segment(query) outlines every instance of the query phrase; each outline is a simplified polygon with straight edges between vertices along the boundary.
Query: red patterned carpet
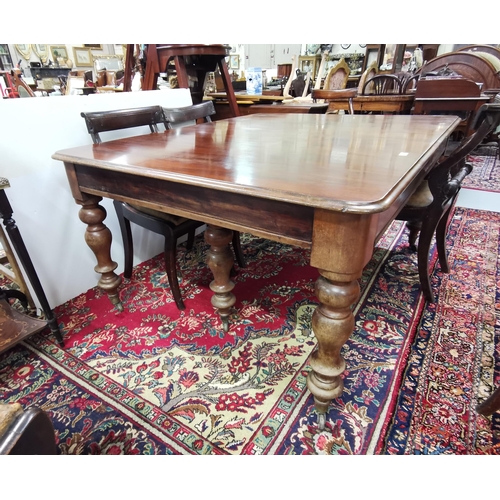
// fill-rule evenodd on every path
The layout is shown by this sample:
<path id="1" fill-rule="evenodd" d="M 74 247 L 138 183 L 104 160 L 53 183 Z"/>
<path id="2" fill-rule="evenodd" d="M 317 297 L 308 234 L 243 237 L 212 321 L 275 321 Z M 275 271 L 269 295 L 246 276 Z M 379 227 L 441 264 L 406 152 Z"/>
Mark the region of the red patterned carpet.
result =
<path id="1" fill-rule="evenodd" d="M 462 185 L 465 188 L 493 192 L 497 193 L 500 192 L 500 159 L 496 156 L 489 155 L 491 156 L 470 156 L 469 160 L 474 167 L 470 175 L 465 178 Z"/>
<path id="2" fill-rule="evenodd" d="M 498 290 L 499 214 L 457 209 L 450 233 L 452 273 L 448 278 L 437 273 L 433 284 L 440 287 L 438 304 L 426 308 L 419 289 L 415 255 L 408 250 L 404 226 L 396 221 L 378 245 L 361 281 L 362 294 L 356 308 L 356 329 L 343 351 L 347 364 L 344 395 L 330 405 L 325 431 L 318 434 L 313 401 L 305 385 L 309 357 L 315 345 L 309 319 L 317 303 L 314 293 L 315 270 L 308 267 L 308 251 L 245 235 L 243 241 L 248 266 L 235 277 L 237 300 L 229 332 L 223 333 L 210 304 L 210 274 L 204 263 L 205 245 L 201 239 L 191 253 L 180 247 L 181 288 L 187 309 L 180 313 L 173 302 L 159 256 L 136 267 L 131 280 L 125 280 L 120 291 L 126 311 L 118 313 L 96 287 L 55 309 L 67 346 L 61 350 L 47 333 L 32 338 L 0 356 L 0 396 L 3 401 L 43 407 L 53 420 L 60 454 L 298 454 L 451 453 L 488 454 L 498 449 L 498 423 L 474 414 L 474 405 L 491 391 L 498 365 L 498 317 L 493 290 Z"/>

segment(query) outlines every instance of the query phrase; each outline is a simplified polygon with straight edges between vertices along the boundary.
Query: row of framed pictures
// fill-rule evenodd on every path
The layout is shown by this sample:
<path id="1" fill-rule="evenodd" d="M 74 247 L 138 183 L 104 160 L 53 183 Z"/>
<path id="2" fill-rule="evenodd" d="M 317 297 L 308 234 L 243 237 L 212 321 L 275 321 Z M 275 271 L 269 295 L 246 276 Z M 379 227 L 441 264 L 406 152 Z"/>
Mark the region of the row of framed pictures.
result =
<path id="1" fill-rule="evenodd" d="M 43 64 L 47 63 L 49 56 L 55 62 L 61 66 L 65 66 L 70 58 L 66 46 L 62 45 L 56 46 L 49 46 L 45 44 L 15 44 L 16 51 L 27 60 L 30 60 L 31 56 L 31 51 L 33 51 Z M 80 47 L 73 47 L 74 65 L 80 67 L 92 67 L 93 65 L 92 50 L 102 50 L 102 44 L 84 44 Z"/>

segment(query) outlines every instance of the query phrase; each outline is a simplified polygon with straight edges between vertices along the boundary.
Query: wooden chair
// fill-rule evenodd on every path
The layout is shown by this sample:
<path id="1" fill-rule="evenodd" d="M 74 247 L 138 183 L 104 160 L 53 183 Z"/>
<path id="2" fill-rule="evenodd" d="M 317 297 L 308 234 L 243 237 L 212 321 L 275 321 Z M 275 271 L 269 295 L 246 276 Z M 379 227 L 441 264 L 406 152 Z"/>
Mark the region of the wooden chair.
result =
<path id="1" fill-rule="evenodd" d="M 317 100 L 324 100 L 328 102 L 339 101 L 348 101 L 349 114 L 354 114 L 353 99 L 357 96 L 357 91 L 356 87 L 351 89 L 329 90 L 318 89 L 320 90 L 314 89 L 312 92 L 312 96 L 313 102 L 317 102 Z M 332 112 L 326 111 L 327 114 Z"/>
<path id="2" fill-rule="evenodd" d="M 323 90 L 336 90 L 345 89 L 347 85 L 348 80 L 350 73 L 350 69 L 346 62 L 344 58 L 340 58 L 342 59 L 334 66 L 330 69 L 325 79 L 323 86 Z"/>
<path id="3" fill-rule="evenodd" d="M 164 255 L 166 271 L 170 287 L 177 307 L 181 310 L 185 309 L 178 283 L 176 263 L 176 247 L 178 238 L 188 234 L 187 249 L 191 249 L 194 242 L 195 230 L 203 225 L 203 222 L 188 219 L 152 209 L 115 200 L 114 205 L 120 226 L 123 241 L 125 258 L 124 275 L 127 279 L 131 277 L 133 264 L 133 244 L 131 228 L 131 222 L 163 236 L 165 240 L 164 247 Z M 210 116 L 216 112 L 211 101 L 201 104 L 179 108 L 168 109 L 157 106 L 88 113 L 80 113 L 86 122 L 88 130 L 95 144 L 101 143 L 100 133 L 133 127 L 148 125 L 152 133 L 158 133 L 157 123 L 164 123 L 166 128 L 172 128 L 172 124 L 178 124 L 200 120 L 211 121 Z M 239 240 L 239 233 L 235 232 L 233 236 L 233 247 L 240 267 L 245 267 Z"/>
<path id="4" fill-rule="evenodd" d="M 376 75 L 368 79 L 364 84 L 361 91 L 361 95 L 376 95 L 397 94 L 401 94 L 401 82 L 399 78 L 395 75 L 389 74 L 379 74 L 381 75 Z"/>
<path id="5" fill-rule="evenodd" d="M 420 77 L 420 76 L 421 75 L 417 74 L 415 75 L 409 76 L 403 79 L 402 82 L 402 92 L 403 94 L 407 94 L 414 93 L 416 90 L 417 84 Z"/>
<path id="6" fill-rule="evenodd" d="M 500 93 L 493 103 L 483 105 L 476 115 L 475 132 L 464 140 L 448 157 L 443 157 L 420 185 L 397 217 L 397 219 L 406 221 L 409 232 L 409 244 L 412 249 L 416 249 L 415 243 L 419 231 L 418 254 L 418 270 L 421 287 L 425 297 L 430 302 L 434 302 L 434 297 L 430 284 L 428 268 L 429 253 L 433 235 L 435 234 L 440 265 L 442 272 L 449 273 L 446 249 L 446 238 L 449 219 L 463 180 L 472 170 L 472 166 L 466 163 L 466 158 L 482 141 L 488 134 L 500 124 Z"/>
<path id="7" fill-rule="evenodd" d="M 365 86 L 365 82 L 374 76 L 378 74 L 378 66 L 377 61 L 374 61 L 368 66 L 362 74 L 358 83 L 358 93 L 361 93 L 361 91 Z M 369 87 L 367 87 L 367 90 L 369 90 Z"/>

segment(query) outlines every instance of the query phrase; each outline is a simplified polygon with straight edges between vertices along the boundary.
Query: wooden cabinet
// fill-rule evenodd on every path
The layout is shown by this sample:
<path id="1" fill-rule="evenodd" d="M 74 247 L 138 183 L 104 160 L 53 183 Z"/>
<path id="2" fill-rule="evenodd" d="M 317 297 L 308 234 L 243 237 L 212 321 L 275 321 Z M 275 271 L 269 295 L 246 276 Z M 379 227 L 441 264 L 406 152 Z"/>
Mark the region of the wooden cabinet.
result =
<path id="1" fill-rule="evenodd" d="M 292 64 L 292 57 L 295 56 L 297 60 L 301 53 L 301 44 L 275 44 L 273 47 L 274 61 L 272 61 L 273 65 L 272 67 L 275 67 L 280 64 Z"/>
<path id="2" fill-rule="evenodd" d="M 245 56 L 245 69 L 251 67 L 272 68 L 271 55 L 271 45 L 267 44 L 247 44 L 244 46 Z"/>
<path id="3" fill-rule="evenodd" d="M 244 47 L 246 60 L 245 61 L 245 68 L 252 67 L 261 67 L 265 69 L 275 68 L 280 64 L 285 64 L 292 63 L 292 57 L 296 56 L 297 59 L 300 55 L 301 49 L 301 44 L 246 44 Z"/>

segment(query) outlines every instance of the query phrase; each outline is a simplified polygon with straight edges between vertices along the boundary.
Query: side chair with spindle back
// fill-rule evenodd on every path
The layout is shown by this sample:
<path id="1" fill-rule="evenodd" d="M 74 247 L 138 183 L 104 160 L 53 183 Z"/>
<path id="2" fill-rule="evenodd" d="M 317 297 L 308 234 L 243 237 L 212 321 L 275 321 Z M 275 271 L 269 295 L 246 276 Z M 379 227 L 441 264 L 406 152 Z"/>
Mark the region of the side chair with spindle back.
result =
<path id="1" fill-rule="evenodd" d="M 430 285 L 429 270 L 429 253 L 434 233 L 436 237 L 436 243 L 441 271 L 448 274 L 449 270 L 446 248 L 446 239 L 450 217 L 464 179 L 472 170 L 472 165 L 466 162 L 468 156 L 483 140 L 486 136 L 500 124 L 500 93 L 492 103 L 484 104 L 478 111 L 474 119 L 474 133 L 464 139 L 456 149 L 448 156 L 442 158 L 422 182 L 396 218 L 406 221 L 409 232 L 409 244 L 413 250 L 417 249 L 415 242 L 420 231 L 417 254 L 419 277 L 421 288 L 427 301 L 434 302 L 434 295 Z"/>
<path id="2" fill-rule="evenodd" d="M 395 75 L 387 74 L 378 74 L 366 80 L 361 90 L 361 95 L 376 95 L 397 94 L 401 94 L 402 88 L 401 80 Z"/>
<path id="3" fill-rule="evenodd" d="M 113 200 L 122 235 L 125 259 L 124 270 L 124 277 L 130 278 L 132 274 L 133 260 L 133 243 L 131 227 L 131 222 L 151 231 L 164 237 L 164 252 L 165 268 L 172 293 L 177 307 L 181 310 L 185 309 L 178 282 L 176 262 L 176 248 L 178 239 L 187 234 L 187 250 L 191 249 L 194 242 L 195 230 L 204 225 L 204 223 L 153 209 L 125 202 Z M 199 118 L 207 118 L 210 122 L 210 109 L 207 116 L 202 115 L 208 108 L 198 105 L 170 110 L 157 106 L 96 112 L 80 113 L 87 125 L 88 130 L 95 144 L 101 144 L 101 133 L 142 126 L 149 126 L 152 133 L 158 133 L 158 123 L 163 123 L 166 128 L 172 128 L 170 123 L 180 123 L 182 116 L 186 118 L 184 122 L 195 121 Z M 239 241 L 239 233 L 235 233 L 233 237 L 233 245 L 239 265 L 244 268 L 245 264 Z M 165 112 L 168 116 L 171 122 L 166 121 Z"/>

